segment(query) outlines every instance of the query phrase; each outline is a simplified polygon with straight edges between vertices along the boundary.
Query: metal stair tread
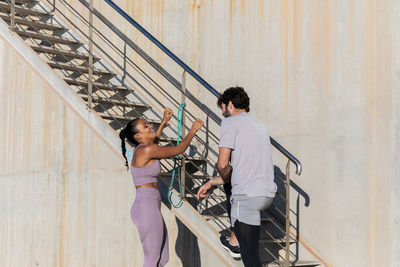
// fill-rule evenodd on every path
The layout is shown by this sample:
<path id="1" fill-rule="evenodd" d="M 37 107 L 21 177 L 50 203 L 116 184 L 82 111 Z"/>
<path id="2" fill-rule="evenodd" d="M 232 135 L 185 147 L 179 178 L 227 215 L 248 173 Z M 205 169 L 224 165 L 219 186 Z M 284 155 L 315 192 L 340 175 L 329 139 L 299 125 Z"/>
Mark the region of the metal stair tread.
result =
<path id="1" fill-rule="evenodd" d="M 18 35 L 30 38 L 37 39 L 54 43 L 58 43 L 68 45 L 74 45 L 83 44 L 78 41 L 74 39 L 58 36 L 50 35 L 42 33 L 38 33 L 33 31 L 27 30 L 23 30 L 15 29 L 15 31 Z"/>
<path id="2" fill-rule="evenodd" d="M 112 114 L 112 115 L 107 113 L 103 113 L 99 112 L 99 114 L 103 119 L 112 120 L 116 120 L 120 121 L 127 122 L 135 118 L 136 117 L 128 117 L 120 115 L 116 115 Z M 158 125 L 162 124 L 161 123 L 161 121 L 154 120 L 150 119 L 147 119 L 145 120 L 151 124 Z"/>
<path id="3" fill-rule="evenodd" d="M 145 107 L 150 109 L 152 107 L 148 105 L 138 102 L 131 102 L 127 100 L 126 101 L 113 99 L 109 98 L 94 96 L 92 98 L 93 103 L 94 102 L 99 103 L 110 104 L 114 104 L 118 106 L 133 107 Z M 87 95 L 79 94 L 81 98 L 85 100 L 86 101 L 88 101 L 88 97 Z"/>
<path id="4" fill-rule="evenodd" d="M 191 176 L 187 175 L 191 178 L 196 179 L 208 179 L 212 178 L 211 176 L 201 175 L 189 175 Z M 173 173 L 167 172 L 163 172 L 162 174 L 161 172 L 161 177 L 164 178 L 170 178 L 172 174 Z"/>
<path id="5" fill-rule="evenodd" d="M 74 66 L 69 63 L 60 62 L 48 61 L 46 62 L 50 67 L 55 68 L 70 71 L 85 73 L 89 73 L 89 68 L 84 66 L 78 65 L 79 66 Z M 98 69 L 94 67 L 92 71 L 93 75 L 109 75 L 116 76 L 116 73 L 111 72 L 107 70 Z"/>
<path id="6" fill-rule="evenodd" d="M 58 30 L 61 31 L 67 31 L 67 29 L 60 25 L 48 23 L 45 23 L 37 20 L 35 21 L 30 21 L 26 19 L 18 17 L 15 17 L 15 22 L 18 24 L 29 26 L 31 26 L 37 29 L 44 29 L 54 31 Z M 9 22 L 11 21 L 11 16 L 7 14 L 1 13 L 0 14 L 0 18 L 1 18 L 6 21 Z"/>
<path id="7" fill-rule="evenodd" d="M 77 52 L 66 50 L 60 49 L 56 49 L 52 47 L 36 45 L 30 45 L 31 48 L 37 52 L 39 52 L 51 54 L 56 55 L 65 56 L 65 58 L 70 58 L 77 59 L 88 60 L 89 58 L 89 54 L 85 54 Z M 99 60 L 101 59 L 93 55 L 93 59 L 95 60 Z"/>
<path id="8" fill-rule="evenodd" d="M 21 7 L 22 6 L 15 6 L 15 11 L 16 15 L 39 16 L 37 17 L 44 16 L 53 16 L 45 11 L 33 9 Z M 0 2 L 0 12 L 5 13 L 2 11 L 11 11 L 11 4 L 9 4 L 5 2 Z"/>
<path id="9" fill-rule="evenodd" d="M 318 261 L 304 260 L 299 260 L 295 262 L 291 262 L 290 266 L 318 266 L 322 264 Z M 285 266 L 285 262 L 283 261 L 279 261 L 278 263 L 274 262 L 266 264 L 265 267 L 278 267 Z"/>
<path id="10" fill-rule="evenodd" d="M 278 243 L 282 244 L 286 243 L 286 239 L 284 238 L 273 238 L 275 239 L 269 238 L 260 238 L 259 242 L 262 243 Z M 290 238 L 289 243 L 291 244 L 295 243 L 295 240 L 292 238 Z"/>
<path id="11" fill-rule="evenodd" d="M 125 86 L 121 86 L 109 84 L 105 84 L 97 82 L 93 82 L 93 86 L 97 89 L 110 90 L 117 90 L 121 91 L 128 90 L 133 91 L 133 89 L 131 89 Z M 86 80 L 70 78 L 71 77 L 63 77 L 64 81 L 70 85 L 81 86 L 88 86 L 88 83 L 90 83 Z"/>
<path id="12" fill-rule="evenodd" d="M 229 219 L 228 216 L 229 215 L 219 215 L 205 214 L 201 214 L 206 220 L 210 220 L 223 219 Z M 269 218 L 261 218 L 261 222 L 269 222 L 274 220 L 275 219 Z"/>
<path id="13" fill-rule="evenodd" d="M 170 142 L 176 144 L 177 142 L 177 138 L 165 137 L 161 136 L 160 141 L 161 142 Z"/>
<path id="14" fill-rule="evenodd" d="M 204 157 L 200 157 L 188 156 L 184 155 L 186 163 L 187 164 L 193 163 L 197 165 L 203 164 L 207 162 L 207 159 L 203 158 Z M 175 156 L 171 157 L 169 157 L 169 159 L 173 159 Z"/>
<path id="15" fill-rule="evenodd" d="M 38 2 L 37 0 L 15 0 L 15 3 L 18 4 L 35 3 L 39 3 Z"/>
<path id="16" fill-rule="evenodd" d="M 31 3 L 38 3 L 38 1 L 36 0 L 15 0 L 15 4 L 22 5 L 22 4 Z M 8 3 L 6 0 L 0 0 L 0 2 L 3 2 Z M 12 1 L 10 0 L 9 0 L 7 1 Z"/>

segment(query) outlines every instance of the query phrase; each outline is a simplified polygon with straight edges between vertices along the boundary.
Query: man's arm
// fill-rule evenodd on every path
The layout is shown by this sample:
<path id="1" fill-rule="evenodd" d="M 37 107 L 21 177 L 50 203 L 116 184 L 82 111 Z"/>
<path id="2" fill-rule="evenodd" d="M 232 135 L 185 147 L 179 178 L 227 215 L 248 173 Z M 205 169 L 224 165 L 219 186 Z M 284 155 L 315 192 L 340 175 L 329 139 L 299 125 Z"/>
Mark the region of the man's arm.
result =
<path id="1" fill-rule="evenodd" d="M 200 198 L 206 198 L 208 197 L 207 192 L 214 186 L 220 185 L 224 184 L 224 183 L 223 179 L 219 176 L 210 180 L 205 184 L 201 186 L 199 190 L 198 189 L 197 197 L 198 201 Z"/>
<path id="2" fill-rule="evenodd" d="M 219 151 L 218 164 L 217 162 L 218 168 L 219 174 L 220 174 L 224 182 L 225 183 L 229 183 L 231 179 L 232 169 L 231 164 L 230 166 L 229 161 L 231 154 L 231 149 L 229 148 L 221 147 L 220 146 Z"/>

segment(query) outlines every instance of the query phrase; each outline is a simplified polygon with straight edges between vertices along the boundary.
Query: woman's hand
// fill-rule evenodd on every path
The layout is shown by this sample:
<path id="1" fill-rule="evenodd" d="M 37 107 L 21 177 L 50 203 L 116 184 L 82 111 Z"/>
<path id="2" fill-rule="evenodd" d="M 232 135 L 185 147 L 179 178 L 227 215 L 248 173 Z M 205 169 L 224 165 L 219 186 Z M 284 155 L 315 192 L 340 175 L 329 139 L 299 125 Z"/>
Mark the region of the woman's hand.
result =
<path id="1" fill-rule="evenodd" d="M 197 132 L 203 125 L 204 124 L 202 120 L 198 118 L 199 119 L 197 119 L 194 121 L 192 126 L 191 129 L 192 130 L 195 132 Z"/>
<path id="2" fill-rule="evenodd" d="M 171 108 L 168 107 L 164 109 L 164 110 L 163 120 L 161 120 L 165 123 L 167 122 L 172 118 L 173 112 Z"/>

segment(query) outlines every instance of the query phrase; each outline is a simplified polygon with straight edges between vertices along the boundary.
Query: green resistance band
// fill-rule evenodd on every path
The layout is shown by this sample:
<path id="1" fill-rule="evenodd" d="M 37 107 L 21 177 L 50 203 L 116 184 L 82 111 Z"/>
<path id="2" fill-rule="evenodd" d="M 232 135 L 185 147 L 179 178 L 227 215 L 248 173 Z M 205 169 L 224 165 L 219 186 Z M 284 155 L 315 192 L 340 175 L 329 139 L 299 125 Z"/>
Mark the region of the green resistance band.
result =
<path id="1" fill-rule="evenodd" d="M 176 156 L 174 158 L 174 168 L 172 174 L 170 185 L 168 191 L 168 200 L 171 205 L 176 208 L 179 208 L 182 204 L 183 199 L 182 195 L 181 180 L 181 166 L 178 165 L 177 162 L 179 158 L 180 157 Z M 178 178 L 179 192 L 180 196 L 178 204 L 174 204 L 171 198 L 172 194 L 173 185 L 175 177 L 176 170 L 178 170 L 178 175 L 177 173 Z M 181 103 L 178 110 L 178 116 L 177 114 L 178 122 L 178 131 L 177 144 L 179 144 L 180 140 L 181 130 L 182 126 L 183 108 L 185 107 L 185 103 Z"/>

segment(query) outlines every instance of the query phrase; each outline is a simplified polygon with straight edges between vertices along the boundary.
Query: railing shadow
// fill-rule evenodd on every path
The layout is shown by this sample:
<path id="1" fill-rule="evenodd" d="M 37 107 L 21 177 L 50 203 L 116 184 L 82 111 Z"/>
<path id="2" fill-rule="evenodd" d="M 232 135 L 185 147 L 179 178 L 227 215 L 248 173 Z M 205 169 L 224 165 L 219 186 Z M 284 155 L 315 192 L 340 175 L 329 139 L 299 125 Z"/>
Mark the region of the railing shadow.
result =
<path id="1" fill-rule="evenodd" d="M 277 191 L 276 196 L 271 206 L 266 210 L 262 212 L 263 224 L 265 231 L 270 235 L 263 238 L 270 239 L 274 238 L 279 240 L 285 238 L 285 228 L 286 220 L 285 216 L 286 212 L 286 188 L 285 184 L 286 180 L 286 175 L 278 166 L 274 166 L 275 180 L 274 180 L 277 185 Z M 310 196 L 291 179 L 290 184 L 292 198 L 295 197 L 296 201 L 296 205 L 295 210 L 291 209 L 290 211 L 291 215 L 291 227 L 297 236 L 291 238 L 291 242 L 296 247 L 291 249 L 291 260 L 292 264 L 299 260 L 299 244 L 300 228 L 301 210 L 300 199 L 303 198 L 305 202 L 303 206 L 308 207 L 310 204 Z M 272 243 L 267 243 L 267 249 L 276 253 L 275 255 L 264 254 L 263 262 L 266 263 L 273 261 L 275 256 L 277 259 L 279 251 L 283 247 L 276 244 L 271 242 Z M 292 195 L 294 190 L 296 195 Z"/>

